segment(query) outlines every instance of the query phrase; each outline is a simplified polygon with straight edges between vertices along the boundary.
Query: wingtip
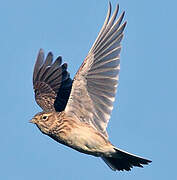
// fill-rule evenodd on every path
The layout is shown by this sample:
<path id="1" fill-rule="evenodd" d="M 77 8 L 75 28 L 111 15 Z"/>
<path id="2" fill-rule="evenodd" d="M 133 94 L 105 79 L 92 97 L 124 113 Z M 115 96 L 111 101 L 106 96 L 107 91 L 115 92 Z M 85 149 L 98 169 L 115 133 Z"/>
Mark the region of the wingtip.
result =
<path id="1" fill-rule="evenodd" d="M 44 53 L 44 51 L 41 47 L 39 50 L 40 55 L 42 53 Z"/>
<path id="2" fill-rule="evenodd" d="M 67 69 L 68 65 L 69 64 L 65 63 L 62 65 L 62 68 Z"/>
<path id="3" fill-rule="evenodd" d="M 125 21 L 121 26 L 123 29 L 123 31 L 126 26 L 127 24 L 127 21 Z"/>
<path id="4" fill-rule="evenodd" d="M 108 13 L 106 14 L 110 14 L 112 9 L 112 6 L 110 0 L 108 3 Z"/>
<path id="5" fill-rule="evenodd" d="M 48 55 L 53 56 L 53 53 L 50 51 L 48 54 Z"/>
<path id="6" fill-rule="evenodd" d="M 60 57 L 59 55 L 56 59 L 56 61 L 59 61 L 61 65 L 62 59 L 61 55 Z"/>
<path id="7" fill-rule="evenodd" d="M 113 13 L 112 17 L 115 19 L 117 16 L 119 9 L 119 4 L 116 4 L 116 7 Z"/>
<path id="8" fill-rule="evenodd" d="M 126 16 L 125 15 L 125 11 L 122 12 L 122 17 Z"/>
<path id="9" fill-rule="evenodd" d="M 44 59 L 44 50 L 41 48 L 40 48 L 38 53 L 38 57 L 42 57 L 40 58 Z"/>
<path id="10" fill-rule="evenodd" d="M 119 4 L 116 4 L 116 10 L 119 11 Z"/>

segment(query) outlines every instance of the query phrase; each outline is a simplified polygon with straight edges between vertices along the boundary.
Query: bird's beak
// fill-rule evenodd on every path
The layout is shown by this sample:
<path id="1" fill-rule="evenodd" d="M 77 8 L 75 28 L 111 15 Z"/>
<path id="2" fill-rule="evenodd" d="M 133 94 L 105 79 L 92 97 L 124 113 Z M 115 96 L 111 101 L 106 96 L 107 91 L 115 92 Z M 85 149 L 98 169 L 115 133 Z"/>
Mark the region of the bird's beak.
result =
<path id="1" fill-rule="evenodd" d="M 29 123 L 31 123 L 35 124 L 36 123 L 36 119 L 35 118 L 31 118 L 33 119 L 29 120 Z"/>

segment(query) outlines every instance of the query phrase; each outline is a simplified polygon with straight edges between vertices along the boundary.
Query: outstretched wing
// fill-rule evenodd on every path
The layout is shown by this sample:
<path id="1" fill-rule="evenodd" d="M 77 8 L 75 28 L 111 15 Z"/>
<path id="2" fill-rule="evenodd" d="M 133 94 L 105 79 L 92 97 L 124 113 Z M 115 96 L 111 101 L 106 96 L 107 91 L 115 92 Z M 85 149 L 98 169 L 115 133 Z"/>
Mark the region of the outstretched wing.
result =
<path id="1" fill-rule="evenodd" d="M 75 116 L 81 121 L 86 122 L 90 124 L 99 131 L 106 137 L 107 137 L 106 127 L 109 120 L 111 112 L 113 108 L 113 103 L 115 99 L 116 90 L 118 82 L 118 76 L 120 68 L 120 55 L 121 47 L 120 43 L 123 37 L 123 31 L 125 27 L 126 22 L 121 25 L 122 20 L 124 16 L 124 11 L 116 21 L 116 19 L 119 7 L 117 4 L 115 11 L 110 19 L 111 9 L 111 4 L 109 4 L 108 12 L 103 26 L 97 38 L 87 56 L 74 78 L 71 94 L 68 101 L 65 111 Z"/>
<path id="2" fill-rule="evenodd" d="M 50 51 L 44 61 L 44 53 L 42 49 L 41 48 L 38 54 L 33 73 L 33 86 L 35 94 L 35 99 L 38 105 L 45 111 L 59 111 L 59 112 L 64 110 L 68 100 L 71 90 L 72 85 L 72 81 L 70 77 L 70 75 L 67 71 L 67 65 L 65 62 L 62 66 L 62 59 L 60 56 L 53 62 L 53 55 Z"/>

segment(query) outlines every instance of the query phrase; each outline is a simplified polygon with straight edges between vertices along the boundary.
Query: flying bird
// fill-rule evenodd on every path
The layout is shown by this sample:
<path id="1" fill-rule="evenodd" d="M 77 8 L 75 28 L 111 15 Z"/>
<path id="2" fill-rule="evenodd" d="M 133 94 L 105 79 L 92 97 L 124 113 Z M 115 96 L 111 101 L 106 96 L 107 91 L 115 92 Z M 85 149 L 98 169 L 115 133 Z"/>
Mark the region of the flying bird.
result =
<path id="1" fill-rule="evenodd" d="M 123 37 L 123 32 L 127 22 L 122 23 L 124 12 L 117 18 L 119 8 L 118 4 L 115 9 L 111 17 L 111 4 L 109 3 L 107 15 L 104 23 L 94 43 L 85 59 L 76 74 L 73 80 L 70 77 L 66 63 L 62 64 L 62 58 L 59 56 L 53 63 L 53 55 L 50 51 L 45 59 L 43 49 L 39 51 L 35 65 L 33 75 L 33 86 L 35 94 L 35 99 L 37 103 L 43 110 L 43 111 L 35 115 L 30 122 L 36 124 L 40 131 L 60 143 L 70 147 L 80 152 L 102 158 L 103 161 L 114 171 L 125 170 L 129 171 L 134 166 L 140 167 L 151 162 L 151 161 L 124 151 L 114 146 L 108 139 L 106 128 L 109 121 L 115 98 L 118 81 L 120 66 L 120 61 L 121 41 Z"/>

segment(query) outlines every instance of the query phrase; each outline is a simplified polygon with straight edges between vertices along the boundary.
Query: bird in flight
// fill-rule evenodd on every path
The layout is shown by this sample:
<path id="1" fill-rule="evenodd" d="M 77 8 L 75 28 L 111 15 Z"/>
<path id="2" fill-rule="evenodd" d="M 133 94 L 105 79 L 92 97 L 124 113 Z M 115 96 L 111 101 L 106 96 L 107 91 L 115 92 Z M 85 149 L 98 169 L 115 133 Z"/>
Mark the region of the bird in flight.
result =
<path id="1" fill-rule="evenodd" d="M 124 12 L 116 19 L 119 8 L 118 4 L 115 9 L 111 17 L 111 4 L 109 3 L 107 15 L 104 23 L 94 43 L 85 59 L 76 74 L 73 80 L 70 77 L 66 63 L 62 64 L 62 58 L 59 56 L 53 63 L 53 55 L 50 51 L 45 59 L 43 49 L 39 51 L 35 65 L 33 75 L 33 84 L 35 95 L 35 99 L 37 103 L 43 110 L 43 111 L 35 115 L 30 122 L 36 124 L 40 131 L 60 143 L 70 147 L 80 152 L 102 158 L 103 161 L 114 171 L 125 170 L 129 171 L 134 166 L 140 167 L 151 162 L 151 161 L 124 151 L 114 146 L 108 139 L 106 128 L 109 121 L 111 112 L 113 108 L 118 81 L 120 66 L 120 61 L 121 41 L 123 37 L 123 32 L 127 22 L 122 23 Z"/>

